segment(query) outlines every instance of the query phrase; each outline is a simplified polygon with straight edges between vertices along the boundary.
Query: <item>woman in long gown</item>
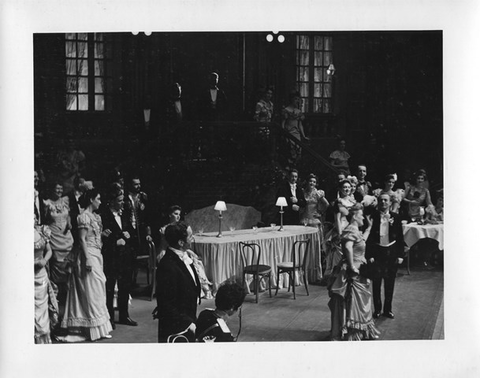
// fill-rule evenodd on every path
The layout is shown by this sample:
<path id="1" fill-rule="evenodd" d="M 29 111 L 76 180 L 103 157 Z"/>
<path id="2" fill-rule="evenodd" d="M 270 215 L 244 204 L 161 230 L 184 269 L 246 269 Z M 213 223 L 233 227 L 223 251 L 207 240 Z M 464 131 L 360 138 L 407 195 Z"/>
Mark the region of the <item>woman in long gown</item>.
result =
<path id="1" fill-rule="evenodd" d="M 420 210 L 421 205 L 426 207 L 432 205 L 432 203 L 429 190 L 426 188 L 425 183 L 427 180 L 426 174 L 422 171 L 419 171 L 416 175 L 416 184 L 407 188 L 403 201 L 408 204 L 408 213 L 409 217 L 416 220 L 421 217 Z"/>
<path id="2" fill-rule="evenodd" d="M 366 264 L 365 253 L 365 241 L 368 237 L 372 224 L 367 217 L 367 229 L 362 233 L 358 228 L 363 226 L 364 220 L 362 207 L 359 203 L 351 208 L 347 217 L 349 224 L 343 231 L 341 238 L 344 257 L 335 268 L 328 287 L 330 299 L 328 305 L 331 311 L 331 340 L 350 340 L 375 339 L 379 338 L 379 332 L 375 326 L 372 313 L 372 296 L 370 288 L 370 280 L 360 274 L 360 265 Z"/>
<path id="3" fill-rule="evenodd" d="M 317 176 L 313 174 L 310 174 L 308 180 L 308 185 L 304 190 L 304 194 L 306 202 L 306 206 L 301 215 L 302 223 L 311 227 L 318 227 L 320 238 L 321 254 L 322 258 L 325 258 L 326 251 L 324 241 L 324 230 L 323 225 L 325 212 L 329 205 L 329 203 L 325 196 L 324 191 L 317 189 Z"/>
<path id="4" fill-rule="evenodd" d="M 48 226 L 42 226 L 36 225 L 34 228 L 34 245 L 35 297 L 35 330 L 34 332 L 36 344 L 51 344 L 51 336 L 50 338 L 51 329 L 58 320 L 58 311 L 56 299 L 51 288 L 47 272 L 45 267 L 52 255 L 52 251 L 50 247 L 50 231 Z M 50 313 L 52 313 L 52 321 L 50 318 Z"/>
<path id="5" fill-rule="evenodd" d="M 333 269 L 341 260 L 343 256 L 340 237 L 343 231 L 348 224 L 347 217 L 349 209 L 357 203 L 351 195 L 351 190 L 352 186 L 349 180 L 346 179 L 339 182 L 339 195 L 333 204 L 334 219 L 334 223 L 332 228 L 325 237 L 326 241 L 327 256 L 326 257 L 326 268 L 324 274 L 325 278 L 332 274 Z"/>
<path id="6" fill-rule="evenodd" d="M 83 202 L 84 211 L 78 217 L 78 224 L 80 247 L 79 253 L 75 261 L 74 269 L 70 277 L 65 312 L 62 322 L 62 328 L 68 328 L 69 332 L 80 334 L 80 338 L 67 336 L 64 341 L 79 341 L 82 337 L 92 341 L 102 338 L 111 338 L 112 327 L 106 304 L 106 279 L 103 269 L 103 258 L 101 252 L 102 243 L 101 239 L 102 233 L 102 226 L 101 217 L 94 212 L 98 209 L 101 203 L 99 192 L 94 188 L 84 193 Z"/>
<path id="7" fill-rule="evenodd" d="M 52 250 L 52 257 L 49 263 L 50 280 L 58 287 L 58 300 L 63 307 L 66 295 L 69 273 L 69 269 L 67 266 L 67 257 L 72 249 L 74 241 L 71 231 L 71 225 L 69 213 L 70 212 L 68 196 L 63 197 L 63 185 L 56 183 L 53 188 L 51 198 L 44 200 L 45 210 L 45 215 L 46 222 L 51 231 L 50 245 Z"/>
<path id="8" fill-rule="evenodd" d="M 303 125 L 302 123 L 305 119 L 305 114 L 300 110 L 302 101 L 299 92 L 294 91 L 289 95 L 290 104 L 282 110 L 282 121 L 281 126 L 295 138 L 300 141 L 310 139 L 305 136 Z M 296 145 L 292 142 L 290 145 L 290 157 L 289 162 L 292 164 L 297 163 L 301 156 L 301 148 Z"/>

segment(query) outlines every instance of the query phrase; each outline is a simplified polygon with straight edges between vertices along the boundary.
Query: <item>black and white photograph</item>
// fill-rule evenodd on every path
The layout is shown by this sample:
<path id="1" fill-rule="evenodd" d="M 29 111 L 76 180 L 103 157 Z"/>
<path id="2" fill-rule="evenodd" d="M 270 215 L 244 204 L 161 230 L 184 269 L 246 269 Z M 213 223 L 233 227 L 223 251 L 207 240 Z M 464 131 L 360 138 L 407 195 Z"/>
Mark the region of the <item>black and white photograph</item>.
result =
<path id="1" fill-rule="evenodd" d="M 98 376 L 114 368 L 124 375 L 157 370 L 154 365 L 164 365 L 163 374 L 207 374 L 211 376 L 248 373 L 250 362 L 260 373 L 277 372 L 282 376 L 296 372 L 335 373 L 344 365 L 345 372 L 363 375 L 474 376 L 478 373 L 478 298 L 470 294 L 477 257 L 472 255 L 474 215 L 463 214 L 474 197 L 461 191 L 476 188 L 473 119 L 461 112 L 476 97 L 463 89 L 479 74 L 469 75 L 462 69 L 475 40 L 471 35 L 477 7 L 467 0 L 456 8 L 447 1 L 421 4 L 420 15 L 439 13 L 437 19 L 406 18 L 414 8 L 379 2 L 368 3 L 370 22 L 357 19 L 360 6 L 344 7 L 302 1 L 297 5 L 245 2 L 245 8 L 233 2 L 176 5 L 157 18 L 148 12 L 162 8 L 147 1 L 131 7 L 107 1 L 74 6 L 30 5 L 7 2 L 3 7 L 11 16 L 5 27 L 11 36 L 21 17 L 29 23 L 17 42 L 24 61 L 11 64 L 16 53 L 9 44 L 9 71 L 0 70 L 7 83 L 2 91 L 2 161 L 2 182 L 9 187 L 2 204 L 2 223 L 10 223 L 2 238 L 10 255 L 1 274 L 8 300 L 2 304 L 2 334 L 15 337 L 15 350 L 40 367 L 20 366 L 17 354 L 5 368 L 5 376 L 19 376 L 32 369 L 39 378 L 70 365 L 69 374 Z M 465 343 L 464 355 L 451 344 L 455 338 Z M 10 339 L 5 336 L 0 353 L 2 360 Z M 23 81 L 12 82 L 24 67 Z M 34 230 L 25 226 L 33 215 Z"/>

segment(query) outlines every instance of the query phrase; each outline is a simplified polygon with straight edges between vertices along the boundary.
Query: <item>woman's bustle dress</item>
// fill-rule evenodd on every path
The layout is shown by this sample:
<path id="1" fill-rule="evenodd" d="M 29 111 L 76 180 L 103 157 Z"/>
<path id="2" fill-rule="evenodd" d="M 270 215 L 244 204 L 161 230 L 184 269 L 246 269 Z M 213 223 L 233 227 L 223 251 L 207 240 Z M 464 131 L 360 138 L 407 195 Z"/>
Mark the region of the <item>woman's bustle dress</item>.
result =
<path id="1" fill-rule="evenodd" d="M 330 299 L 328 305 L 331 311 L 331 340 L 338 340 L 345 339 L 349 340 L 376 339 L 380 334 L 375 325 L 372 313 L 372 296 L 370 288 L 371 280 L 360 275 L 354 275 L 349 269 L 344 258 L 335 268 L 328 287 Z M 349 241 L 353 241 L 353 264 L 358 270 L 361 265 L 366 263 L 365 254 L 365 249 L 366 245 L 362 234 L 356 226 L 348 225 L 344 230 L 342 234 L 342 245 Z"/>
<path id="2" fill-rule="evenodd" d="M 101 253 L 102 242 L 101 239 L 102 225 L 100 215 L 85 211 L 78 216 L 78 229 L 86 229 L 87 232 L 86 239 L 88 254 L 88 263 L 91 267 L 91 272 L 86 271 L 86 261 L 81 251 L 77 256 L 72 274 L 70 275 L 68 292 L 64 317 L 62 321 L 62 328 L 76 329 L 80 328 L 86 337 L 92 341 L 107 336 L 112 330 L 109 315 L 106 304 L 106 278 L 103 269 L 103 257 Z"/>
<path id="3" fill-rule="evenodd" d="M 36 344 L 50 344 L 51 342 L 50 334 L 51 330 L 51 325 L 49 307 L 49 298 L 50 300 L 50 305 L 56 307 L 56 300 L 49 284 L 49 280 L 46 268 L 42 267 L 40 268 L 35 268 L 35 275 L 34 279 L 35 287 L 35 326 L 34 335 Z M 38 226 L 37 230 L 39 238 L 34 243 L 34 255 L 35 261 L 40 260 L 44 257 L 45 249 L 50 239 L 50 231 L 48 226 Z"/>
<path id="4" fill-rule="evenodd" d="M 52 251 L 52 257 L 49 262 L 50 278 L 55 284 L 66 284 L 68 281 L 69 272 L 66 266 L 67 262 L 66 259 L 72 249 L 74 240 L 70 230 L 67 230 L 68 219 L 69 215 L 69 202 L 68 197 L 62 197 L 56 201 L 48 200 L 45 201 L 45 206 L 47 218 L 50 220 L 48 224 L 51 231 L 51 236 L 50 243 Z"/>

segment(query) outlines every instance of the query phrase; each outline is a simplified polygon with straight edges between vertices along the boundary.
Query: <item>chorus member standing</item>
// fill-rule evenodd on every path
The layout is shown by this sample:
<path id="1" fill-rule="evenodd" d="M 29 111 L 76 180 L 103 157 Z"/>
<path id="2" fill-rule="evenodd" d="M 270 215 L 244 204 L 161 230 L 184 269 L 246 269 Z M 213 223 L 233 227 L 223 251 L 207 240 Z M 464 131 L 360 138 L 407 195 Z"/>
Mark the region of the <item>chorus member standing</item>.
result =
<path id="1" fill-rule="evenodd" d="M 52 251 L 49 244 L 51 234 L 50 229 L 46 226 L 34 225 L 34 246 L 35 298 L 35 344 L 51 344 L 51 336 L 50 338 L 51 329 L 58 321 L 58 311 L 56 298 L 51 288 L 47 272 L 45 267 L 52 255 Z M 52 320 L 49 309 L 49 305 L 52 310 Z"/>
<path id="2" fill-rule="evenodd" d="M 300 210 L 306 206 L 306 203 L 303 191 L 297 184 L 299 175 L 297 169 L 292 169 L 288 175 L 288 181 L 281 185 L 281 186 L 277 192 L 277 197 L 285 197 L 287 202 L 287 207 L 284 214 L 283 220 L 286 225 L 300 225 Z"/>
<path id="3" fill-rule="evenodd" d="M 50 245 L 52 250 L 52 257 L 49 264 L 49 268 L 50 280 L 55 284 L 58 289 L 57 299 L 62 309 L 66 299 L 68 280 L 69 276 L 68 257 L 72 249 L 74 241 L 71 230 L 69 198 L 63 195 L 63 186 L 59 183 L 54 183 L 51 191 L 50 198 L 44 201 L 45 213 L 45 221 L 51 231 Z"/>
<path id="4" fill-rule="evenodd" d="M 67 296 L 65 312 L 62 322 L 62 328 L 68 328 L 69 332 L 80 334 L 92 341 L 102 338 L 111 338 L 112 328 L 106 302 L 106 279 L 103 268 L 103 258 L 101 253 L 102 243 L 102 221 L 100 216 L 95 213 L 101 205 L 100 193 L 95 188 L 86 192 L 82 198 L 82 206 L 86 209 L 78 217 L 78 222 L 80 246 L 80 250 L 75 262 L 74 268 L 69 279 L 69 288 Z M 66 336 L 65 341 L 71 340 Z"/>
<path id="5" fill-rule="evenodd" d="M 380 194 L 378 201 L 378 210 L 373 213 L 372 218 L 372 229 L 369 237 L 367 241 L 367 246 L 366 255 L 368 262 L 372 264 L 373 280 L 374 316 L 377 319 L 382 313 L 381 287 L 383 280 L 384 286 L 383 316 L 393 319 L 392 304 L 396 274 L 397 274 L 398 265 L 403 262 L 404 246 L 403 232 L 400 218 L 398 214 L 390 212 L 391 200 L 389 194 Z"/>
<path id="6" fill-rule="evenodd" d="M 131 246 L 138 255 L 144 246 L 146 241 L 151 241 L 151 229 L 147 221 L 147 206 L 148 198 L 146 193 L 141 190 L 141 181 L 139 177 L 133 176 L 129 182 L 128 193 L 125 203 L 125 209 L 128 214 L 130 225 L 134 231 L 132 235 Z"/>
<path id="7" fill-rule="evenodd" d="M 131 326 L 137 326 L 137 322 L 130 318 L 128 308 L 128 304 L 131 287 L 134 262 L 134 255 L 130 245 L 132 235 L 134 231 L 131 227 L 127 216 L 123 213 L 124 199 L 124 192 L 116 186 L 111 186 L 108 198 L 108 206 L 101 215 L 104 230 L 102 240 L 103 242 L 102 253 L 104 260 L 104 270 L 106 277 L 106 302 L 112 326 L 115 330 L 114 295 L 115 285 L 118 284 L 118 301 L 119 323 Z"/>
<path id="8" fill-rule="evenodd" d="M 333 269 L 341 260 L 343 256 L 340 237 L 344 229 L 348 225 L 347 216 L 350 208 L 356 203 L 351 196 L 351 191 L 352 187 L 349 180 L 345 179 L 339 183 L 339 197 L 333 202 L 333 213 L 334 220 L 332 228 L 325 237 L 326 239 L 326 248 L 327 252 L 326 259 L 326 266 L 324 275 L 327 277 L 332 274 Z"/>
<path id="9" fill-rule="evenodd" d="M 341 238 L 343 257 L 340 263 L 335 267 L 330 287 L 328 287 L 330 299 L 328 305 L 331 311 L 331 340 L 338 340 L 344 339 L 349 340 L 376 339 L 380 332 L 376 329 L 372 315 L 372 295 L 370 289 L 370 280 L 359 272 L 361 265 L 366 264 L 365 254 L 366 240 L 369 235 L 372 226 L 368 218 L 365 231 L 361 232 L 359 228 L 363 227 L 365 218 L 364 218 L 361 204 L 355 204 L 349 211 L 347 218 L 349 223 L 342 233 Z"/>
<path id="10" fill-rule="evenodd" d="M 416 219 L 420 218 L 420 207 L 424 206 L 426 207 L 432 205 L 432 203 L 429 190 L 426 188 L 425 183 L 427 179 L 426 174 L 424 170 L 421 170 L 415 174 L 416 184 L 408 187 L 405 193 L 405 196 L 403 200 L 408 206 L 408 214 L 411 219 Z"/>
<path id="11" fill-rule="evenodd" d="M 186 252 L 189 248 L 193 238 L 192 232 L 191 228 L 182 223 L 167 226 L 165 233 L 166 240 L 169 246 L 164 256 L 159 263 L 157 267 L 156 280 L 157 307 L 154 311 L 154 318 L 158 318 L 159 322 L 158 329 L 158 342 L 166 342 L 169 335 L 185 332 L 187 336 L 193 341 L 194 339 L 197 304 L 200 294 L 200 283 L 192 261 Z"/>
<path id="12" fill-rule="evenodd" d="M 382 194 L 386 194 L 390 196 L 391 203 L 389 211 L 399 214 L 400 203 L 399 196 L 393 189 L 395 185 L 396 181 L 396 174 L 389 174 L 385 176 L 384 183 L 384 188 L 379 190 L 375 190 L 374 192 L 377 192 L 377 196 L 381 195 Z"/>
<path id="13" fill-rule="evenodd" d="M 305 120 L 305 116 L 301 109 L 302 101 L 300 94 L 296 91 L 289 94 L 289 105 L 282 110 L 282 120 L 281 127 L 284 129 L 299 141 L 305 140 L 309 140 L 304 131 L 303 122 Z M 301 156 L 301 148 L 294 143 L 290 141 L 290 155 L 289 160 L 290 164 L 294 164 L 298 162 Z"/>
<path id="14" fill-rule="evenodd" d="M 83 210 L 80 205 L 80 199 L 84 192 L 89 189 L 93 189 L 93 185 L 91 181 L 86 181 L 82 176 L 76 176 L 74 180 L 74 187 L 72 191 L 67 195 L 69 202 L 69 206 L 70 210 L 69 212 L 72 229 L 71 231 L 74 239 L 74 244 L 78 244 L 78 232 L 77 217 Z"/>
<path id="15" fill-rule="evenodd" d="M 209 74 L 208 87 L 207 91 L 203 89 L 199 99 L 198 110 L 200 118 L 205 122 L 216 122 L 222 120 L 227 110 L 227 98 L 223 90 L 219 88 L 218 84 L 219 82 L 219 76 L 217 72 L 212 72 Z"/>
<path id="16" fill-rule="evenodd" d="M 36 170 L 34 172 L 34 205 L 35 223 L 39 225 L 44 223 L 45 214 L 44 203 L 42 199 L 42 195 L 40 192 L 39 184 L 40 182 L 39 172 Z"/>
<path id="17" fill-rule="evenodd" d="M 343 171 L 350 175 L 350 171 L 348 161 L 350 157 L 349 153 L 345 150 L 346 146 L 346 142 L 344 138 L 340 138 L 338 144 L 339 142 L 339 148 L 331 153 L 329 157 L 331 165 L 335 168 Z"/>
<path id="18" fill-rule="evenodd" d="M 358 181 L 357 185 L 356 192 L 360 194 L 362 198 L 371 193 L 372 188 L 372 184 L 368 181 L 366 180 L 367 172 L 367 167 L 364 165 L 358 165 L 357 170 L 357 175 Z"/>
<path id="19" fill-rule="evenodd" d="M 263 91 L 261 99 L 256 104 L 254 116 L 254 120 L 263 124 L 259 130 L 261 137 L 268 137 L 269 133 L 268 125 L 272 122 L 274 108 L 272 100 L 273 92 L 270 88 L 264 91 Z"/>

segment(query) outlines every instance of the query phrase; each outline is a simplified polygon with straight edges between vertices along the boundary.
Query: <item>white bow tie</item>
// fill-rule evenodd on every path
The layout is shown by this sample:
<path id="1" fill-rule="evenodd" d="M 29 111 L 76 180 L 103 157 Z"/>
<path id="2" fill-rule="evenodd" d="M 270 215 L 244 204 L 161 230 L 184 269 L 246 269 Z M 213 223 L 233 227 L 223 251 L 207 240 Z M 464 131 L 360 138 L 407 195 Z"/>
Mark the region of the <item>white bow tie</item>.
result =
<path id="1" fill-rule="evenodd" d="M 191 265 L 193 262 L 193 261 L 188 254 L 188 253 L 185 252 L 181 257 L 179 256 L 182 261 L 187 265 Z"/>

